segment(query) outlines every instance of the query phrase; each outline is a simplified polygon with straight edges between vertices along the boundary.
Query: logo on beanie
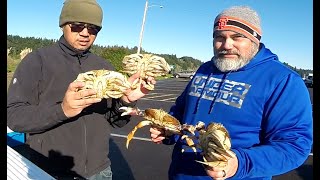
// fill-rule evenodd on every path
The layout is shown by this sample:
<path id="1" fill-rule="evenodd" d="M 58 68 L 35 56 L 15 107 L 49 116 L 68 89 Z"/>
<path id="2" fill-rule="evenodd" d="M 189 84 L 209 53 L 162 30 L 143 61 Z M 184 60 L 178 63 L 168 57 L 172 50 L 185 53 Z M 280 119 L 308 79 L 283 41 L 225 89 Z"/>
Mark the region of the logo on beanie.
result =
<path id="1" fill-rule="evenodd" d="M 219 18 L 218 29 L 222 29 L 227 25 L 228 19 L 229 18 L 221 18 L 220 20 Z"/>
<path id="2" fill-rule="evenodd" d="M 251 39 L 258 44 L 261 38 L 259 31 L 256 31 L 254 26 L 247 22 L 241 19 L 236 18 L 228 16 L 229 17 L 226 16 L 222 17 L 221 17 L 215 22 L 214 27 L 215 30 L 230 30 L 243 34 L 247 37 Z"/>

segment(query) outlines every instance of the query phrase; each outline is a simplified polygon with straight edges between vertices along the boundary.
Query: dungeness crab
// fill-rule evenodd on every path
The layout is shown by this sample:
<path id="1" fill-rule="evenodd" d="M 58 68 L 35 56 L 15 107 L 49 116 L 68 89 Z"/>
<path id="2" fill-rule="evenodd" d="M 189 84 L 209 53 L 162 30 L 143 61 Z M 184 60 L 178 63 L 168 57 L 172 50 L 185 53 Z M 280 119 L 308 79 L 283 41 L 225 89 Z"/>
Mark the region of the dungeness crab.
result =
<path id="1" fill-rule="evenodd" d="M 77 91 L 80 91 L 84 89 L 93 89 L 97 90 L 97 94 L 90 97 L 107 98 L 120 98 L 127 90 L 131 88 L 134 89 L 135 87 L 134 83 L 132 84 L 128 81 L 126 76 L 118 72 L 106 70 L 101 69 L 103 70 L 94 70 L 83 73 L 80 73 L 75 81 L 80 81 L 85 82 L 85 86 Z"/>
<path id="2" fill-rule="evenodd" d="M 204 162 L 200 161 L 196 161 L 198 162 L 212 167 L 225 167 L 227 164 L 228 159 L 237 156 L 230 150 L 231 146 L 231 142 L 229 134 L 226 128 L 220 123 L 210 123 L 206 128 L 204 123 L 200 121 L 196 126 L 196 130 L 199 131 L 199 144 L 195 145 L 204 151 L 203 152 L 203 156 Z"/>
<path id="3" fill-rule="evenodd" d="M 166 130 L 165 131 L 165 136 L 169 136 L 173 134 L 177 134 L 182 135 L 184 130 L 194 135 L 195 127 L 190 125 L 185 125 L 187 124 L 181 125 L 180 123 L 177 119 L 164 111 L 165 110 L 159 109 L 149 109 L 141 110 L 137 108 L 125 107 L 121 107 L 120 110 L 126 111 L 121 114 L 122 115 L 128 115 L 128 114 L 132 115 L 134 114 L 142 117 L 147 120 L 142 121 L 136 125 L 132 131 L 128 134 L 127 138 L 126 147 L 128 148 L 130 142 L 134 135 L 134 134 L 137 130 L 138 129 L 148 125 L 151 125 L 158 128 Z M 188 145 L 191 146 L 194 144 L 191 138 L 189 138 L 186 135 L 184 136 Z M 193 146 L 192 148 L 196 153 L 196 150 Z"/>
<path id="4" fill-rule="evenodd" d="M 147 77 L 151 77 L 155 78 L 156 77 L 165 75 L 169 73 L 170 69 L 170 65 L 166 62 L 164 58 L 151 54 L 132 54 L 124 57 L 122 63 L 123 61 L 123 68 L 124 68 L 122 72 L 129 74 L 130 76 L 138 72 L 140 72 L 140 76 L 141 80 L 145 80 Z M 149 83 L 148 82 L 146 88 L 149 90 L 154 90 L 154 85 Z"/>

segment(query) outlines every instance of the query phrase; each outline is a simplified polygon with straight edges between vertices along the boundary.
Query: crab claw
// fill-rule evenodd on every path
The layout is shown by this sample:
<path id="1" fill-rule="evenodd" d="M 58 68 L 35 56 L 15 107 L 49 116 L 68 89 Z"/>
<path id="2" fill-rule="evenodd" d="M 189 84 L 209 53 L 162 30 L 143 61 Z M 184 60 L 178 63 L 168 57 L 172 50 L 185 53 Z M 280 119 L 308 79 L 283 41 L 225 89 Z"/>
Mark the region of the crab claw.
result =
<path id="1" fill-rule="evenodd" d="M 198 122 L 195 127 L 197 131 L 198 129 L 198 131 L 205 128 L 205 123 L 201 121 L 198 121 Z"/>
<path id="2" fill-rule="evenodd" d="M 120 107 L 119 110 L 124 110 L 124 111 L 121 115 L 121 116 L 130 115 L 142 115 L 140 114 L 144 111 L 142 111 L 138 108 L 126 107 Z"/>
<path id="3" fill-rule="evenodd" d="M 204 162 L 196 160 L 195 161 L 197 162 L 208 166 L 213 167 L 225 168 L 227 166 L 227 162 L 223 161 L 218 161 L 208 162 Z"/>

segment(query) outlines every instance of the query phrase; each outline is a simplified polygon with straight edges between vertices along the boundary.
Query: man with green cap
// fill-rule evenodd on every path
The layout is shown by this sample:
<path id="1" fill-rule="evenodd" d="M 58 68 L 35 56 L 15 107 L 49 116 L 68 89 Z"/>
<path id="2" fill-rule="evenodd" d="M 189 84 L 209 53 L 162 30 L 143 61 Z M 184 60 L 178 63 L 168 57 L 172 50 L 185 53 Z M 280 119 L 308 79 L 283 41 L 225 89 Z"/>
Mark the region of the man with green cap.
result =
<path id="1" fill-rule="evenodd" d="M 95 90 L 85 90 L 80 92 L 76 90 L 84 86 L 83 82 L 74 82 L 78 74 L 96 69 L 115 70 L 109 61 L 92 54 L 89 50 L 102 27 L 102 9 L 95 0 L 66 0 L 61 11 L 59 23 L 63 34 L 57 43 L 48 47 L 41 48 L 28 54 L 19 65 L 16 70 L 8 90 L 7 105 L 7 124 L 9 128 L 17 132 L 26 133 L 26 143 L 29 148 L 24 152 L 25 156 L 41 168 L 57 179 L 112 179 L 111 163 L 108 157 L 110 132 L 111 127 L 121 127 L 129 122 L 131 116 L 122 116 L 119 107 L 124 106 L 134 106 L 137 100 L 148 93 L 143 84 L 137 89 L 129 90 L 119 99 L 86 98 L 95 94 Z M 131 83 L 140 76 L 136 74 L 127 79 Z M 150 83 L 155 84 L 154 79 L 149 79 Z"/>

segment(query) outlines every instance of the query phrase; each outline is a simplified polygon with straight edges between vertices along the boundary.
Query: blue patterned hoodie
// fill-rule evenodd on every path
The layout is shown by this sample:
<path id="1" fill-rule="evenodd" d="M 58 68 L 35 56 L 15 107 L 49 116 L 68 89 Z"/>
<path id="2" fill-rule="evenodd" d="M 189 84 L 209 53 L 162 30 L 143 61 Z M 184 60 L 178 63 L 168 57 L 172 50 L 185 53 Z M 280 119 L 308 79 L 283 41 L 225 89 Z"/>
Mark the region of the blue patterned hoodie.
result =
<path id="1" fill-rule="evenodd" d="M 239 70 L 225 73 L 218 70 L 211 61 L 204 63 L 198 70 L 183 92 L 177 99 L 175 104 L 169 112 L 183 123 L 195 125 L 199 120 L 206 123 L 215 122 L 222 123 L 229 131 L 232 144 L 232 151 L 236 153 L 239 162 L 236 174 L 228 179 L 270 179 L 275 175 L 280 175 L 296 168 L 304 163 L 311 150 L 313 137 L 312 133 L 313 125 L 312 108 L 309 93 L 301 77 L 281 63 L 275 55 L 261 43 L 259 52 L 248 64 Z M 177 136 L 173 136 L 169 139 L 163 141 L 166 145 L 175 143 L 169 173 L 170 179 L 179 180 L 197 179 L 206 180 L 211 180 L 204 170 L 203 166 L 194 160 L 202 160 L 200 153 L 195 154 L 189 147 L 183 154 L 180 148 L 186 148 L 186 143 Z"/>

